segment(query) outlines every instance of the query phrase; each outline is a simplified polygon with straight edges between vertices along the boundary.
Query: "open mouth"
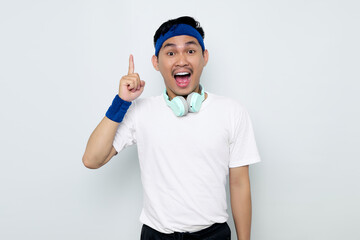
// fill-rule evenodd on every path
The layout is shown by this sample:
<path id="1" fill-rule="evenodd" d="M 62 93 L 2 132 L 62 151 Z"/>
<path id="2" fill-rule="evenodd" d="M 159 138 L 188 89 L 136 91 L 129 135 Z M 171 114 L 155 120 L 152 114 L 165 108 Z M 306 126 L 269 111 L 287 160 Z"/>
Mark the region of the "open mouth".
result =
<path id="1" fill-rule="evenodd" d="M 174 77 L 176 81 L 176 84 L 180 87 L 184 87 L 188 86 L 189 82 L 190 84 L 191 77 L 191 73 L 189 72 L 179 72 L 175 74 L 174 73 Z"/>

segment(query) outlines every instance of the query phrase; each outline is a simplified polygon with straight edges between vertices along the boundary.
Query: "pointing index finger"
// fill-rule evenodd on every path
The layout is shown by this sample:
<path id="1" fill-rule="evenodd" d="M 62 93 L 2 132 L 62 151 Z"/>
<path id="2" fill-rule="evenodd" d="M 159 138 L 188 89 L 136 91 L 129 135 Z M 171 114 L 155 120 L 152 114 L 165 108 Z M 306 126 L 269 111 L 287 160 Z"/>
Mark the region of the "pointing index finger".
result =
<path id="1" fill-rule="evenodd" d="M 130 54 L 129 61 L 129 67 L 128 74 L 130 74 L 134 73 L 134 63 L 133 56 L 134 55 Z"/>

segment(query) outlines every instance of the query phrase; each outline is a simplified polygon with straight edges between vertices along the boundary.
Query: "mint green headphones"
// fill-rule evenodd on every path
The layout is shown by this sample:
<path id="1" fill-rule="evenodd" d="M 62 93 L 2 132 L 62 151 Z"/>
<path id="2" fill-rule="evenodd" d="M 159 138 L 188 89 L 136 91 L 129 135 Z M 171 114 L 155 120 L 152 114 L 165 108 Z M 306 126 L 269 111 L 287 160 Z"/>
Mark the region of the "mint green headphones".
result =
<path id="1" fill-rule="evenodd" d="M 165 88 L 163 95 L 165 100 L 167 104 L 172 110 L 176 116 L 180 117 L 185 115 L 189 112 L 197 112 L 200 110 L 202 102 L 203 102 L 205 98 L 204 91 L 201 85 L 200 84 L 201 94 L 194 92 L 193 92 L 188 95 L 186 99 L 185 98 L 181 96 L 177 96 L 175 97 L 170 101 Z"/>

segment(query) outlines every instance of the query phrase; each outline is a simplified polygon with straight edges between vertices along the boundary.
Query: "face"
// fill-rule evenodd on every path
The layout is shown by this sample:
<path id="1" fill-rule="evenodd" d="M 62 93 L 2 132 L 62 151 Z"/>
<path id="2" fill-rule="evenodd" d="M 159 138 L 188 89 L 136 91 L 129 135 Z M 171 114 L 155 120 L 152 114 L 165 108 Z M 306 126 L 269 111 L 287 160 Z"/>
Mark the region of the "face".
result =
<path id="1" fill-rule="evenodd" d="M 202 71 L 206 65 L 208 60 L 208 52 L 206 49 L 203 53 L 201 46 L 195 37 L 184 35 L 169 38 L 162 45 L 157 58 L 154 54 L 152 61 L 154 68 L 162 74 L 170 100 L 176 96 L 183 96 L 185 97 L 192 92 L 196 92 L 200 93 L 199 84 Z"/>

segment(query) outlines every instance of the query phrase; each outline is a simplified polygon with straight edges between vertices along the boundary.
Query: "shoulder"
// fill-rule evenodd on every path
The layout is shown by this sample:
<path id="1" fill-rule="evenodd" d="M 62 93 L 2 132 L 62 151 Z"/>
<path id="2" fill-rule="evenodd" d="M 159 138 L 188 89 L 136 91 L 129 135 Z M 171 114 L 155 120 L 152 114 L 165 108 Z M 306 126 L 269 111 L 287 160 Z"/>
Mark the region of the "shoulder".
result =
<path id="1" fill-rule="evenodd" d="M 160 95 L 156 96 L 151 96 L 141 97 L 134 100 L 132 105 L 134 105 L 134 107 L 139 108 L 144 107 L 149 105 L 158 104 L 161 100 Z"/>
<path id="2" fill-rule="evenodd" d="M 209 93 L 209 95 L 212 99 L 213 104 L 217 106 L 217 107 L 221 107 L 222 110 L 233 112 L 239 112 L 237 113 L 245 112 L 247 111 L 244 105 L 236 99 L 231 97 L 220 95 L 215 94 L 213 93 Z"/>
<path id="3" fill-rule="evenodd" d="M 140 97 L 132 101 L 132 103 L 129 109 L 131 113 L 132 112 L 136 112 L 136 114 L 140 112 L 149 113 L 147 112 L 152 112 L 160 105 L 161 105 L 163 100 L 162 99 L 160 95 L 158 96 L 152 96 Z"/>

